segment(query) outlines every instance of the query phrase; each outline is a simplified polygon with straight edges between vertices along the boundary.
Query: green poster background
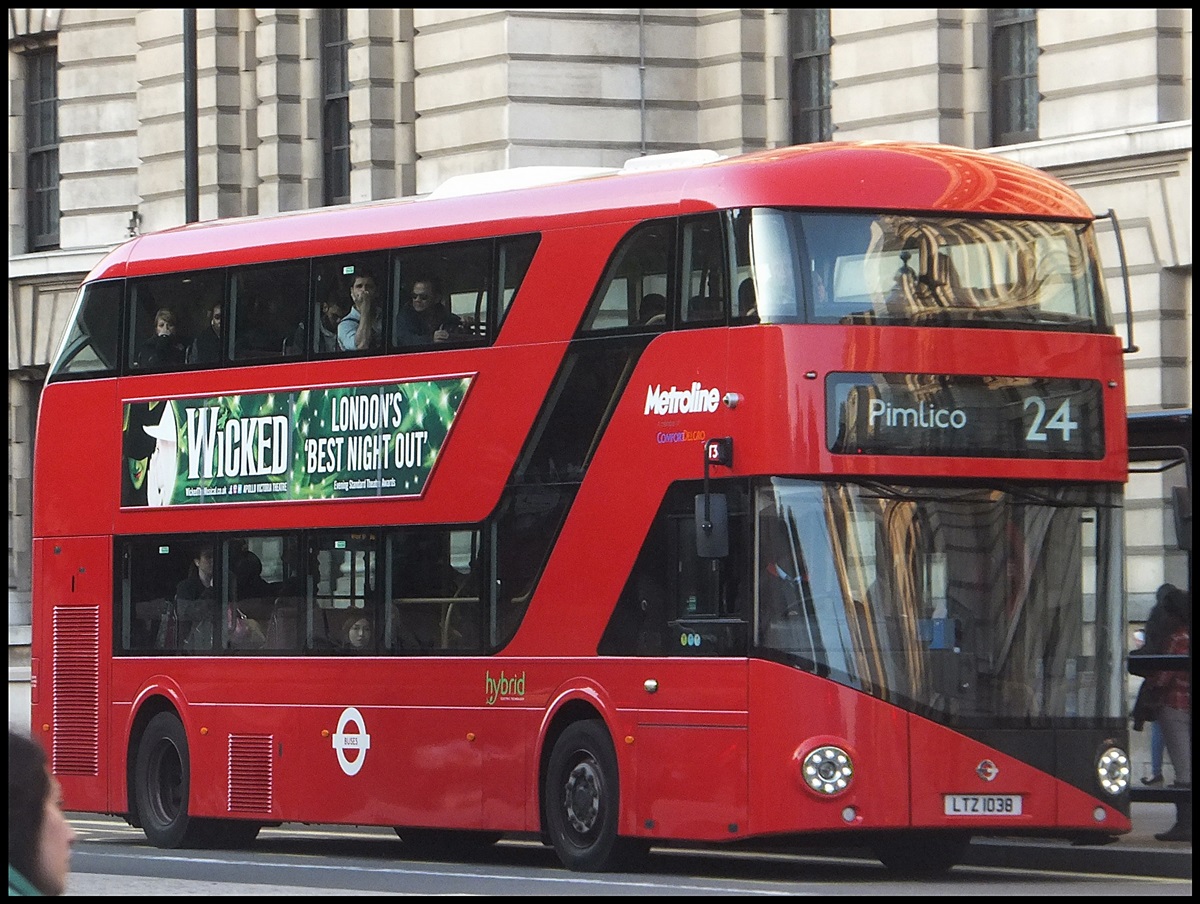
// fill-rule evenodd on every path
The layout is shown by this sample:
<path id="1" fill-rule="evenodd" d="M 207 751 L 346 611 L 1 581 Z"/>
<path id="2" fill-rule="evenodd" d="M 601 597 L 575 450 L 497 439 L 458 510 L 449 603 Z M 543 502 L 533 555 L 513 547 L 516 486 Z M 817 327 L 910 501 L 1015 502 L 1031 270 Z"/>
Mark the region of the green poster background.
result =
<path id="1" fill-rule="evenodd" d="M 435 380 L 185 399 L 124 403 L 123 413 L 122 505 L 126 507 L 269 501 L 292 501 L 418 495 L 422 492 L 473 378 L 456 377 Z"/>

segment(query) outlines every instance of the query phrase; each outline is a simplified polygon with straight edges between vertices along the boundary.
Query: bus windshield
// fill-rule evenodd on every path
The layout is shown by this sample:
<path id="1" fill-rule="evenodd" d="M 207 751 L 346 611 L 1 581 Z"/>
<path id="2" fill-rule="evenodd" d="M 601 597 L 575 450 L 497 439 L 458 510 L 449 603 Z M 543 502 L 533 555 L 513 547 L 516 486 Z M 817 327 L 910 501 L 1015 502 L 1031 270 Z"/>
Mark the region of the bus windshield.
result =
<path id="1" fill-rule="evenodd" d="M 1090 223 L 916 215 L 807 212 L 775 209 L 754 209 L 750 234 L 758 294 L 758 312 L 761 322 L 872 323 L 910 325 L 950 325 L 1050 329 L 1084 332 L 1112 332 Z"/>
<path id="2" fill-rule="evenodd" d="M 755 498 L 758 584 L 757 643 L 765 653 L 944 723 L 964 727 L 1040 724 L 1070 725 L 1074 718 L 1113 718 L 1123 713 L 1123 628 L 1113 615 L 1120 612 L 1121 575 L 1114 556 L 1122 521 L 1114 490 L 1099 487 L 1047 486 L 961 489 L 774 479 L 758 488 Z"/>

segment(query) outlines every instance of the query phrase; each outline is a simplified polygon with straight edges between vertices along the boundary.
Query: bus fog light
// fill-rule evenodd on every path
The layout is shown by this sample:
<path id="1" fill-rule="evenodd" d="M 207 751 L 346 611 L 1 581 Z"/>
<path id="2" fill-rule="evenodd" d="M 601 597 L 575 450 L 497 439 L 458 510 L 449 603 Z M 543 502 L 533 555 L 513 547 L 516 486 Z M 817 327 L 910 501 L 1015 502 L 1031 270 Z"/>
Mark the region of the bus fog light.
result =
<path id="1" fill-rule="evenodd" d="M 848 753 L 839 747 L 831 745 L 824 745 L 815 749 L 804 757 L 801 768 L 802 777 L 806 785 L 815 792 L 822 795 L 833 795 L 841 793 L 848 788 L 853 778 L 854 771 L 852 762 Z"/>
<path id="2" fill-rule="evenodd" d="M 1124 792 L 1129 787 L 1130 769 L 1130 761 L 1127 753 L 1119 748 L 1115 747 L 1109 747 L 1100 754 L 1097 764 L 1097 772 L 1100 785 L 1106 793 L 1115 796 Z"/>
<path id="3" fill-rule="evenodd" d="M 1107 818 L 1107 811 L 1102 807 L 1096 807 L 1093 814 L 1095 822 L 1104 822 Z"/>
<path id="4" fill-rule="evenodd" d="M 847 806 L 842 811 L 841 815 L 844 822 L 850 824 L 856 820 L 857 816 L 857 811 L 855 807 Z"/>

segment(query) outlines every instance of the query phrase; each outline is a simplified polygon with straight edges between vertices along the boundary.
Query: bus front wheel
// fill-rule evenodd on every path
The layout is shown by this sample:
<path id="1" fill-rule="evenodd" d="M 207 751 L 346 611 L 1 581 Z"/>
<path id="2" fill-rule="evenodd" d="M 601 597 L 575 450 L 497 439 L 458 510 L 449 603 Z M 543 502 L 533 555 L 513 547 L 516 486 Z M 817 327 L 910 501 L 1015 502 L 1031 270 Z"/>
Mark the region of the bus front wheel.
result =
<path id="1" fill-rule="evenodd" d="M 190 760 L 185 732 L 179 719 L 172 713 L 164 712 L 156 715 L 149 722 L 138 746 L 135 764 L 135 797 L 138 819 L 149 842 L 160 848 L 202 847 L 207 839 L 207 829 L 202 820 L 191 817 L 187 809 L 190 781 Z"/>
<path id="2" fill-rule="evenodd" d="M 555 743 L 548 764 L 544 794 L 547 827 L 550 840 L 563 865 L 575 871 L 602 871 L 632 864 L 649 849 L 643 840 L 619 838 L 617 832 L 619 801 L 618 769 L 612 742 L 602 722 L 594 719 L 570 724 Z"/>

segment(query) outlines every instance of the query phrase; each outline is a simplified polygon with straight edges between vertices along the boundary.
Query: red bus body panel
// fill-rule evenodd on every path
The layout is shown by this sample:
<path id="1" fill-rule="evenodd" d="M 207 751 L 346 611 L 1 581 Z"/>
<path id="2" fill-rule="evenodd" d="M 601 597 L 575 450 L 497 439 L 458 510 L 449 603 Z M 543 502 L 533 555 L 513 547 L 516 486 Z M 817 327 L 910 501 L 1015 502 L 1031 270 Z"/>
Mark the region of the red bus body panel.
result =
<path id="1" fill-rule="evenodd" d="M 192 767 L 191 813 L 279 821 L 541 831 L 539 764 L 554 714 L 584 701 L 602 716 L 615 745 L 621 781 L 621 833 L 651 838 L 711 840 L 853 828 L 941 827 L 1097 829 L 1095 810 L 1104 806 L 1106 831 L 1128 832 L 1128 819 L 1099 800 L 952 731 L 844 686 L 773 663 L 752 659 L 596 657 L 596 648 L 665 490 L 674 481 L 703 477 L 703 439 L 733 436 L 735 477 L 761 474 L 1125 482 L 1127 449 L 1121 344 L 1115 335 L 863 326 L 751 326 L 663 333 L 648 344 L 609 422 L 518 632 L 499 655 L 471 658 L 113 657 L 113 535 L 481 521 L 493 513 L 613 250 L 631 226 L 649 217 L 753 205 L 971 212 L 1090 220 L 1091 213 L 1063 183 L 987 155 L 938 146 L 834 144 L 756 154 L 694 170 L 625 175 L 484 197 L 373 205 L 264 219 L 200 224 L 134 240 L 100 262 L 90 278 L 109 278 L 531 231 L 543 238 L 516 303 L 492 347 L 48 384 L 43 395 L 35 454 L 33 727 L 46 742 L 70 809 L 126 813 L 132 730 L 144 707 L 162 699 L 177 708 L 186 731 Z M 420 498 L 120 509 L 122 402 L 425 379 L 444 375 L 474 376 L 437 466 Z M 1104 386 L 1105 457 L 1098 461 L 834 455 L 825 444 L 825 378 L 839 371 L 1096 379 Z M 663 420 L 645 413 L 648 388 L 697 383 L 741 396 L 738 407 L 687 415 L 688 442 L 662 442 Z M 798 761 L 814 745 L 835 740 L 856 756 L 856 780 L 842 796 L 817 797 L 801 781 Z M 1025 795 L 1025 811 L 1013 820 L 947 818 L 941 796 L 982 791 Z M 63 707 L 93 708 L 96 737 L 66 736 L 54 723 Z M 986 758 L 1000 770 L 983 790 L 977 767 Z M 489 700 L 489 689 L 503 677 L 514 691 Z M 613 499 L 613 487 L 639 488 Z"/>

